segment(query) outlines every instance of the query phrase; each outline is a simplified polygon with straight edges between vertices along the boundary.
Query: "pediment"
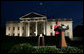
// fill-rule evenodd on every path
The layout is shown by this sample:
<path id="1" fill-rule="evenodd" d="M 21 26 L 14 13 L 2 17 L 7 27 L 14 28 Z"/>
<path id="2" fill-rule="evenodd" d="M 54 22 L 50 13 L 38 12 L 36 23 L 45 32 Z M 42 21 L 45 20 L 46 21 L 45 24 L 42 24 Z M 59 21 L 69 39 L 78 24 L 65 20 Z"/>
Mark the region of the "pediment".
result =
<path id="1" fill-rule="evenodd" d="M 21 17 L 22 18 L 29 18 L 40 17 L 47 17 L 43 15 L 35 12 L 31 12 Z"/>

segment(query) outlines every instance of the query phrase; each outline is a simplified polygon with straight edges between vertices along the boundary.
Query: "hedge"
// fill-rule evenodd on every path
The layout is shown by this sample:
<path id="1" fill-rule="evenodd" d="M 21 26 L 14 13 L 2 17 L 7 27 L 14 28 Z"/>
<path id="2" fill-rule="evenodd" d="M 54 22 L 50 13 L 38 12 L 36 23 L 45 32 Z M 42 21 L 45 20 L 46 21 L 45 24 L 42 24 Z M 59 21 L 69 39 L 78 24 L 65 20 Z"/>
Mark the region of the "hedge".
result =
<path id="1" fill-rule="evenodd" d="M 35 50 L 32 45 L 31 45 L 27 43 L 24 43 L 20 44 L 14 45 L 8 53 L 30 53 Z"/>
<path id="2" fill-rule="evenodd" d="M 37 48 L 33 48 L 33 46 L 27 43 L 24 43 L 20 44 L 14 45 L 8 53 L 83 53 L 83 49 L 81 49 L 73 47 L 69 47 L 61 49 L 57 48 L 49 47 L 45 47 Z"/>

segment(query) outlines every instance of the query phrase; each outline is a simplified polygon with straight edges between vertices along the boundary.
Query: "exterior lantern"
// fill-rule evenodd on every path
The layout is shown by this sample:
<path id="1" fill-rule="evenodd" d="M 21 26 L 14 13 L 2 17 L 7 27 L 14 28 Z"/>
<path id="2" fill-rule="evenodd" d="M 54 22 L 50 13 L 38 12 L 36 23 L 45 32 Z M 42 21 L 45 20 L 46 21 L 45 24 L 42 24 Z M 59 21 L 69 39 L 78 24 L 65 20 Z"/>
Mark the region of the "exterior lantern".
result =
<path id="1" fill-rule="evenodd" d="M 41 33 L 40 36 L 38 38 L 38 49 L 40 46 L 44 46 L 44 37 Z"/>

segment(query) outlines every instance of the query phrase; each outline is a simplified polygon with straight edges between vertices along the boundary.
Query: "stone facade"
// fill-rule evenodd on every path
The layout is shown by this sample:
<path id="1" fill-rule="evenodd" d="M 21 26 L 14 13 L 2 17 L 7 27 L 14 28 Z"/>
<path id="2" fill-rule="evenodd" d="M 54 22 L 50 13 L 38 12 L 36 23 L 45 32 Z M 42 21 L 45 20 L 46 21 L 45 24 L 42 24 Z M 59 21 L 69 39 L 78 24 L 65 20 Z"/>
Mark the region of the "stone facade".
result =
<path id="1" fill-rule="evenodd" d="M 72 19 L 63 18 L 65 19 L 62 18 L 62 19 L 47 19 L 47 17 L 43 15 L 33 12 L 30 13 L 25 15 L 19 18 L 21 20 L 19 21 L 8 21 L 6 24 L 6 35 L 11 36 L 16 36 L 25 37 L 36 36 L 42 33 L 47 36 L 52 36 L 50 35 L 55 36 L 54 33 L 54 26 L 56 25 L 56 21 L 58 20 L 60 23 L 60 25 L 63 24 L 67 26 L 68 25 L 69 26 L 69 30 L 66 30 L 65 32 L 65 36 L 67 36 L 71 39 L 73 39 L 73 35 L 72 24 Z"/>

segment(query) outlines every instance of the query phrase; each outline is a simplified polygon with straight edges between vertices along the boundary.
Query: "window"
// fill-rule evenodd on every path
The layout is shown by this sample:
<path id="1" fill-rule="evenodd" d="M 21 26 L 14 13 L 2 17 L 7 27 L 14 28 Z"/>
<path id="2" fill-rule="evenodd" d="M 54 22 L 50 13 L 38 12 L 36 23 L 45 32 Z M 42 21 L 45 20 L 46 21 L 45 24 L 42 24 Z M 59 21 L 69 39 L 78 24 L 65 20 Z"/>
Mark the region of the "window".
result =
<path id="1" fill-rule="evenodd" d="M 69 29 L 69 25 L 67 25 L 67 29 Z"/>
<path id="2" fill-rule="evenodd" d="M 15 30 L 15 27 L 13 27 L 13 30 Z"/>
<path id="3" fill-rule="evenodd" d="M 11 35 L 9 34 L 8 34 L 9 36 Z"/>
<path id="4" fill-rule="evenodd" d="M 15 36 L 14 32 L 13 35 L 14 36 Z"/>
<path id="5" fill-rule="evenodd" d="M 24 35 L 24 33 L 21 34 Z"/>
<path id="6" fill-rule="evenodd" d="M 35 19 L 30 19 L 32 21 Z"/>
<path id="7" fill-rule="evenodd" d="M 19 29 L 21 27 L 18 27 L 18 31 Z"/>
<path id="8" fill-rule="evenodd" d="M 30 19 L 27 20 L 30 21 Z"/>
<path id="9" fill-rule="evenodd" d="M 46 20 L 44 17 L 43 20 Z"/>
<path id="10" fill-rule="evenodd" d="M 9 29 L 10 31 L 10 26 Z"/>
<path id="11" fill-rule="evenodd" d="M 67 36 L 69 36 L 69 32 L 67 32 Z"/>
<path id="12" fill-rule="evenodd" d="M 51 31 L 50 35 L 53 36 L 53 33 Z"/>
<path id="13" fill-rule="evenodd" d="M 18 32 L 18 37 L 20 35 Z"/>
<path id="14" fill-rule="evenodd" d="M 21 28 L 24 30 L 24 27 Z"/>
<path id="15" fill-rule="evenodd" d="M 50 25 L 51 30 L 52 29 L 52 25 Z"/>
<path id="16" fill-rule="evenodd" d="M 40 17 L 39 20 L 42 20 Z"/>
<path id="17" fill-rule="evenodd" d="M 37 20 L 39 19 L 34 19 Z"/>

